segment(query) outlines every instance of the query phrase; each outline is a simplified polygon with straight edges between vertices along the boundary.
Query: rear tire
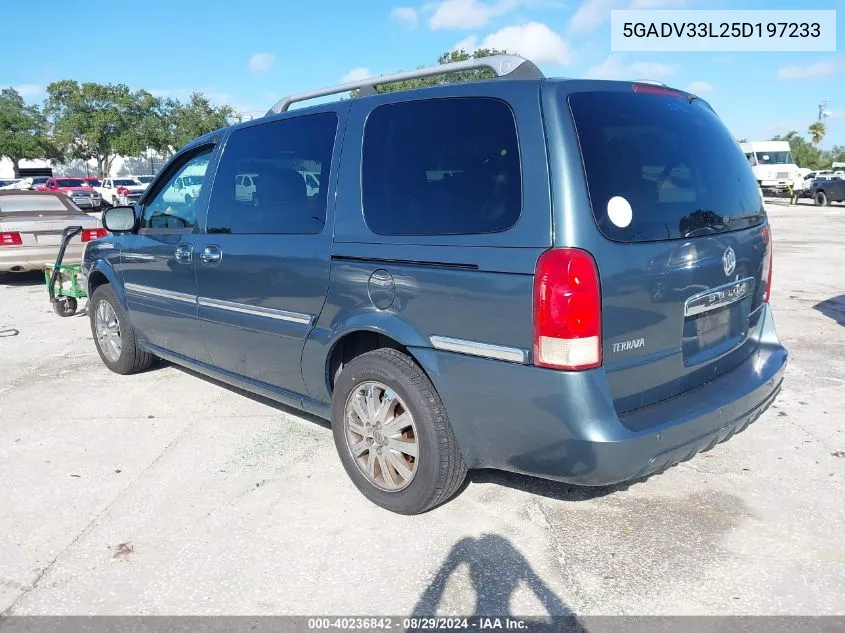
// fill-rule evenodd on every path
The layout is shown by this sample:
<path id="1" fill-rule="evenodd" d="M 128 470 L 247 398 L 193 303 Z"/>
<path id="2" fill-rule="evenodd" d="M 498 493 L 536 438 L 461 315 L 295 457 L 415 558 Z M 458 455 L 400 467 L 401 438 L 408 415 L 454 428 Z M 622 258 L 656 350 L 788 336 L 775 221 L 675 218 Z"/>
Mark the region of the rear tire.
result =
<path id="1" fill-rule="evenodd" d="M 332 428 L 335 444 L 343 466 L 357 488 L 373 503 L 393 512 L 409 515 L 422 513 L 446 501 L 455 494 L 465 480 L 467 469 L 444 407 L 431 382 L 410 357 L 398 350 L 383 348 L 360 355 L 343 367 L 335 383 L 331 408 Z M 366 397 L 362 395 L 369 387 L 381 394 L 373 402 L 384 405 L 383 415 L 361 416 L 356 413 L 355 403 L 364 404 L 365 414 L 369 414 Z M 386 464 L 390 483 L 386 482 L 384 469 L 378 464 Z M 370 427 L 364 417 L 371 421 L 380 420 Z M 371 468 L 371 474 L 364 474 Z"/>
<path id="2" fill-rule="evenodd" d="M 830 201 L 827 197 L 825 191 L 817 191 L 814 197 L 814 201 L 817 206 L 830 206 Z"/>
<path id="3" fill-rule="evenodd" d="M 150 367 L 156 357 L 139 347 L 137 338 L 126 311 L 122 306 L 110 284 L 104 284 L 96 288 L 90 299 L 88 311 L 95 345 L 102 361 L 113 372 L 124 375 L 140 372 Z"/>

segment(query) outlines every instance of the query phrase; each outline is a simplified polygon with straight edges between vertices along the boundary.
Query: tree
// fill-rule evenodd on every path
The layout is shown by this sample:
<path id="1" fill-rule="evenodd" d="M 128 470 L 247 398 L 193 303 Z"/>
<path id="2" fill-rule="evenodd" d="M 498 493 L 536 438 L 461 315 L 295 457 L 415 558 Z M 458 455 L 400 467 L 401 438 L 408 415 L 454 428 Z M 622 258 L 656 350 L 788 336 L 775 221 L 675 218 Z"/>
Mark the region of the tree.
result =
<path id="1" fill-rule="evenodd" d="M 24 159 L 58 158 L 57 149 L 47 134 L 48 128 L 46 118 L 37 106 L 26 104 L 20 94 L 12 88 L 0 89 L 0 157 L 7 157 L 13 164 L 15 178 L 20 176 L 20 161 Z"/>
<path id="2" fill-rule="evenodd" d="M 827 152 L 831 164 L 834 162 L 839 162 L 837 163 L 845 162 L 845 146 L 839 145 L 834 145 L 829 152 Z"/>
<path id="3" fill-rule="evenodd" d="M 145 121 L 159 101 L 146 91 L 132 91 L 128 86 L 121 84 L 80 83 L 68 80 L 51 83 L 47 89 L 45 111 L 52 124 L 54 139 L 66 157 L 87 160 L 96 159 L 101 178 L 109 174 L 113 160 L 118 154 L 133 155 L 145 150 Z"/>
<path id="4" fill-rule="evenodd" d="M 233 108 L 227 105 L 215 106 L 202 93 L 194 92 L 187 103 L 169 102 L 165 104 L 165 108 L 168 112 L 166 118 L 168 125 L 168 142 L 173 149 L 177 149 L 195 138 L 228 125 L 235 113 Z"/>
<path id="5" fill-rule="evenodd" d="M 494 78 L 495 74 L 489 69 L 463 71 L 408 80 L 376 86 L 376 91 L 381 93 L 420 88 L 450 83 L 460 83 Z M 438 58 L 438 64 L 444 64 L 482 58 L 487 56 L 508 54 L 507 51 L 494 49 L 478 49 L 471 54 L 464 50 L 451 51 L 444 53 Z M 356 89 L 350 93 L 352 97 L 357 97 L 360 93 Z"/>
<path id="6" fill-rule="evenodd" d="M 813 123 L 809 126 L 808 131 L 811 137 L 812 143 L 817 146 L 820 144 L 824 137 L 826 132 L 826 128 L 824 122 L 818 121 Z"/>

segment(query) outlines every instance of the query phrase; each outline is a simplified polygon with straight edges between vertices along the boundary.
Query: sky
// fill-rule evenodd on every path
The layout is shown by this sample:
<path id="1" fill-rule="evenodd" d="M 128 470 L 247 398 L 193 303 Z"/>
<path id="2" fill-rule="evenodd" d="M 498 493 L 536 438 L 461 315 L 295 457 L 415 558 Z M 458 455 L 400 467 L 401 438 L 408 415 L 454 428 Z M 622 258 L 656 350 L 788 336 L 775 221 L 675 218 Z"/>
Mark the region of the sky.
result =
<path id="1" fill-rule="evenodd" d="M 252 0 L 243 5 L 205 0 L 146 0 L 143 4 L 88 0 L 83 10 L 68 11 L 60 0 L 40 0 L 38 14 L 55 16 L 38 22 L 17 20 L 5 23 L 0 44 L 0 86 L 14 86 L 30 102 L 42 101 L 47 84 L 62 79 L 126 84 L 163 96 L 186 98 L 192 90 L 202 91 L 216 102 L 233 105 L 246 116 L 262 116 L 281 96 L 357 78 L 434 64 L 441 53 L 460 47 L 493 46 L 532 58 L 547 76 L 652 79 L 695 92 L 709 101 L 737 138 L 765 139 L 794 129 L 806 135 L 807 126 L 817 119 L 819 102 L 829 100 L 828 134 L 822 146 L 845 145 L 845 0 L 429 0 L 289 1 Z M 609 19 L 611 9 L 635 8 L 754 9 L 837 9 L 837 52 L 765 52 L 611 53 Z"/>

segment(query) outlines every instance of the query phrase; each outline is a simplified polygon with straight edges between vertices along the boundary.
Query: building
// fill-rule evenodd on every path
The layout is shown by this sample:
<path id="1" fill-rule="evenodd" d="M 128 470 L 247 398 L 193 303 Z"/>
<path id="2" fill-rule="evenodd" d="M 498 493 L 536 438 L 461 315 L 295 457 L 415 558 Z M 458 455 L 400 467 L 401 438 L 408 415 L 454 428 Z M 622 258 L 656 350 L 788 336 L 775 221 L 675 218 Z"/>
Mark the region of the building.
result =
<path id="1" fill-rule="evenodd" d="M 72 176 L 83 177 L 100 175 L 96 161 L 84 161 L 80 159 L 74 160 L 67 163 L 55 163 L 45 160 L 20 160 L 20 177 L 33 176 Z M 114 177 L 129 175 L 148 175 L 155 174 L 165 163 L 168 157 L 162 157 L 151 152 L 149 156 L 131 157 L 116 156 L 112 163 L 109 176 Z M 0 179 L 9 179 L 14 178 L 14 166 L 11 160 L 4 158 L 0 160 Z"/>

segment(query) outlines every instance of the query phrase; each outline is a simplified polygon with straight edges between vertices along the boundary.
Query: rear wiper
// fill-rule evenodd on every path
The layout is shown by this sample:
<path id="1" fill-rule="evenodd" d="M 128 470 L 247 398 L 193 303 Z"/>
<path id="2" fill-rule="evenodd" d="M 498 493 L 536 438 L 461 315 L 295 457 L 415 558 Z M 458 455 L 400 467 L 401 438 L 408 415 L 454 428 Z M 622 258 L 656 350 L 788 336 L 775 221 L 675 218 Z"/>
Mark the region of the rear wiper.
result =
<path id="1" fill-rule="evenodd" d="M 682 237 L 693 237 L 703 235 L 710 235 L 718 232 L 712 227 L 699 227 L 686 232 Z"/>

